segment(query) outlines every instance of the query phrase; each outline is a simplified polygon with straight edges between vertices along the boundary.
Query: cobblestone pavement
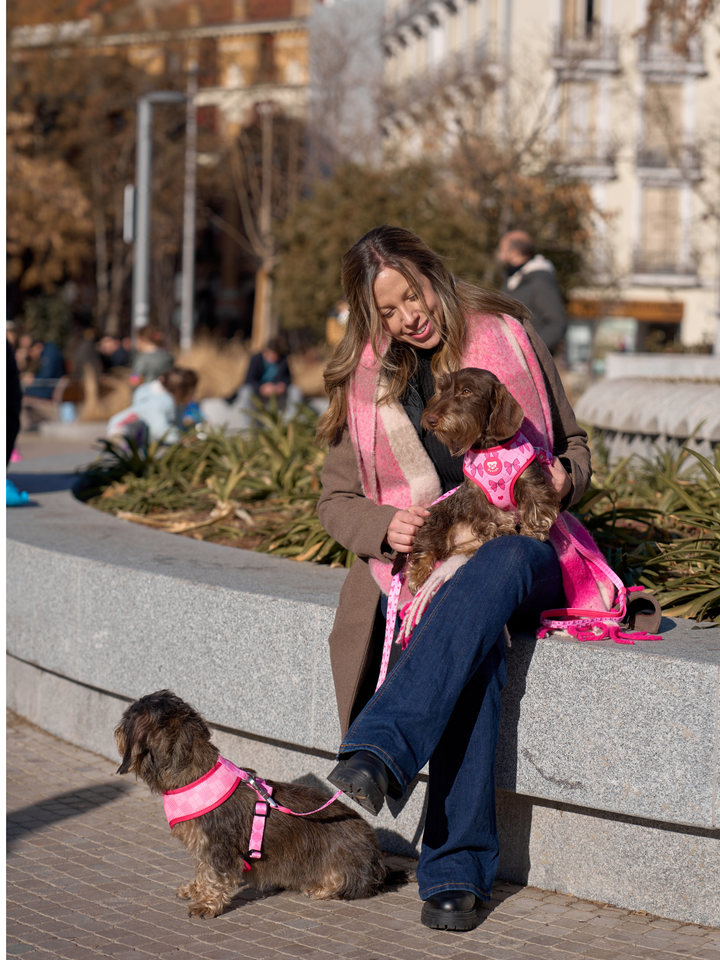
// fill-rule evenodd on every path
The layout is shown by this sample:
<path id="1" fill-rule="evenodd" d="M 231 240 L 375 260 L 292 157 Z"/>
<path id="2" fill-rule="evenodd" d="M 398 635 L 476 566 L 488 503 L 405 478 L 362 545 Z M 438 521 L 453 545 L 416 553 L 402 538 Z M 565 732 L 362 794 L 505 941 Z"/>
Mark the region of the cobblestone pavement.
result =
<path id="1" fill-rule="evenodd" d="M 8 846 L 7 909 L 8 953 L 9 957 L 136 960 L 149 957 L 176 960 L 252 958 L 256 960 L 287 958 L 365 960 L 441 958 L 445 960 L 519 960 L 523 958 L 631 958 L 720 960 L 720 930 L 676 922 L 511 884 L 498 884 L 479 929 L 463 934 L 427 930 L 419 922 L 420 904 L 413 881 L 370 900 L 349 902 L 312 902 L 299 895 L 281 892 L 260 896 L 249 890 L 239 892 L 226 914 L 214 920 L 189 920 L 185 905 L 174 897 L 174 888 L 191 874 L 190 859 L 169 832 L 158 797 L 152 797 L 143 785 L 117 776 L 112 762 L 63 742 L 9 713 L 7 731 Z"/>

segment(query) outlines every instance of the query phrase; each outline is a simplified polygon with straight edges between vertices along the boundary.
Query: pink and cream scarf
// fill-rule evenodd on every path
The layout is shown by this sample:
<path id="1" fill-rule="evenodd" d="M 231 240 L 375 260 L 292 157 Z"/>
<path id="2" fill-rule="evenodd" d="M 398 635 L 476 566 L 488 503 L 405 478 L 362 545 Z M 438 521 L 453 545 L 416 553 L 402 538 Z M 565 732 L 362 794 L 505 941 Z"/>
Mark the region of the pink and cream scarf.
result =
<path id="1" fill-rule="evenodd" d="M 348 390 L 348 425 L 365 496 L 379 504 L 405 509 L 414 504 L 428 506 L 441 495 L 437 473 L 405 411 L 398 402 L 380 403 L 385 391 L 378 362 L 368 342 Z M 463 360 L 465 366 L 487 369 L 497 376 L 521 405 L 526 415 L 520 430 L 532 445 L 551 454 L 554 445 L 551 411 L 542 370 L 528 337 L 520 322 L 508 316 L 477 316 L 470 317 L 468 345 Z M 625 588 L 609 569 L 595 543 L 578 519 L 564 511 L 553 526 L 549 538 L 559 558 L 568 608 L 580 609 L 590 616 L 609 617 L 616 621 L 625 613 Z M 436 590 L 457 571 L 466 558 L 452 557 L 438 568 L 414 599 L 404 587 L 399 599 L 400 604 L 410 604 L 407 612 L 414 627 Z M 391 586 L 391 564 L 370 559 L 371 572 L 383 591 L 388 594 Z"/>

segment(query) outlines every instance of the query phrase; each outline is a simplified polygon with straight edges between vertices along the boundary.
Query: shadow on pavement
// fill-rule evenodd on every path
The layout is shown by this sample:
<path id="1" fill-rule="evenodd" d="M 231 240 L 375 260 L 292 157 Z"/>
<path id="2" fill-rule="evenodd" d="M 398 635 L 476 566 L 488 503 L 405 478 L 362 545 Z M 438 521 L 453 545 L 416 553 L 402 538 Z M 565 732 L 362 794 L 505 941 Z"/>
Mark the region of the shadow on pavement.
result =
<path id="1" fill-rule="evenodd" d="M 14 841 L 29 832 L 40 830 L 48 826 L 83 814 L 120 799 L 133 789 L 132 785 L 113 781 L 109 781 L 89 787 L 56 795 L 7 813 L 7 851 L 11 850 Z"/>
<path id="2" fill-rule="evenodd" d="M 77 479 L 77 475 L 73 473 L 18 473 L 10 472 L 6 475 L 20 491 L 25 491 L 32 495 L 70 490 L 73 484 Z"/>

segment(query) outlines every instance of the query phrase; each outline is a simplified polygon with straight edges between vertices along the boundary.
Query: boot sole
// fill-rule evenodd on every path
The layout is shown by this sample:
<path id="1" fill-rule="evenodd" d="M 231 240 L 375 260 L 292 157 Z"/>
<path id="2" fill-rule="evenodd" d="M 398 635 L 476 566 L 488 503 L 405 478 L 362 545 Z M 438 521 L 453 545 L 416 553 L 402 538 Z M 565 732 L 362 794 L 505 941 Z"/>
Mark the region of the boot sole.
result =
<path id="1" fill-rule="evenodd" d="M 469 931 L 474 929 L 479 925 L 480 919 L 475 908 L 469 911 L 450 911 L 434 908 L 424 902 L 421 915 L 421 923 L 432 929 L 462 931 Z"/>
<path id="2" fill-rule="evenodd" d="M 382 808 L 385 797 L 378 785 L 370 778 L 360 773 L 347 770 L 343 761 L 331 773 L 327 779 L 334 786 L 372 815 L 377 816 Z"/>

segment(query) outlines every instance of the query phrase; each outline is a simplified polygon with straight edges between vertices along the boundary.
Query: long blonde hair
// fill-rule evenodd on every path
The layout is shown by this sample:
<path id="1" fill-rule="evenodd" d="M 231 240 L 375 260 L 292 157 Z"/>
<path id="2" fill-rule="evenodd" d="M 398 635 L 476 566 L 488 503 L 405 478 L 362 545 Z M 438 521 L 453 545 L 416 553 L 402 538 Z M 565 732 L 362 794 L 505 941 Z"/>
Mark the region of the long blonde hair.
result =
<path id="1" fill-rule="evenodd" d="M 388 387 L 384 402 L 400 399 L 417 366 L 417 355 L 412 347 L 392 338 L 383 353 L 386 337 L 374 294 L 374 284 L 379 272 L 388 268 L 399 271 L 429 314 L 421 289 L 421 278 L 427 278 L 440 303 L 442 316 L 433 316 L 434 325 L 441 337 L 441 346 L 432 359 L 433 374 L 460 369 L 466 345 L 468 316 L 476 313 L 496 315 L 505 313 L 527 319 L 527 311 L 520 303 L 501 294 L 483 289 L 451 275 L 442 260 L 416 235 L 402 228 L 385 225 L 369 231 L 343 257 L 342 282 L 349 308 L 346 330 L 325 370 L 324 377 L 329 406 L 318 422 L 317 440 L 336 443 L 347 420 L 347 389 L 366 345 L 369 341 Z"/>

